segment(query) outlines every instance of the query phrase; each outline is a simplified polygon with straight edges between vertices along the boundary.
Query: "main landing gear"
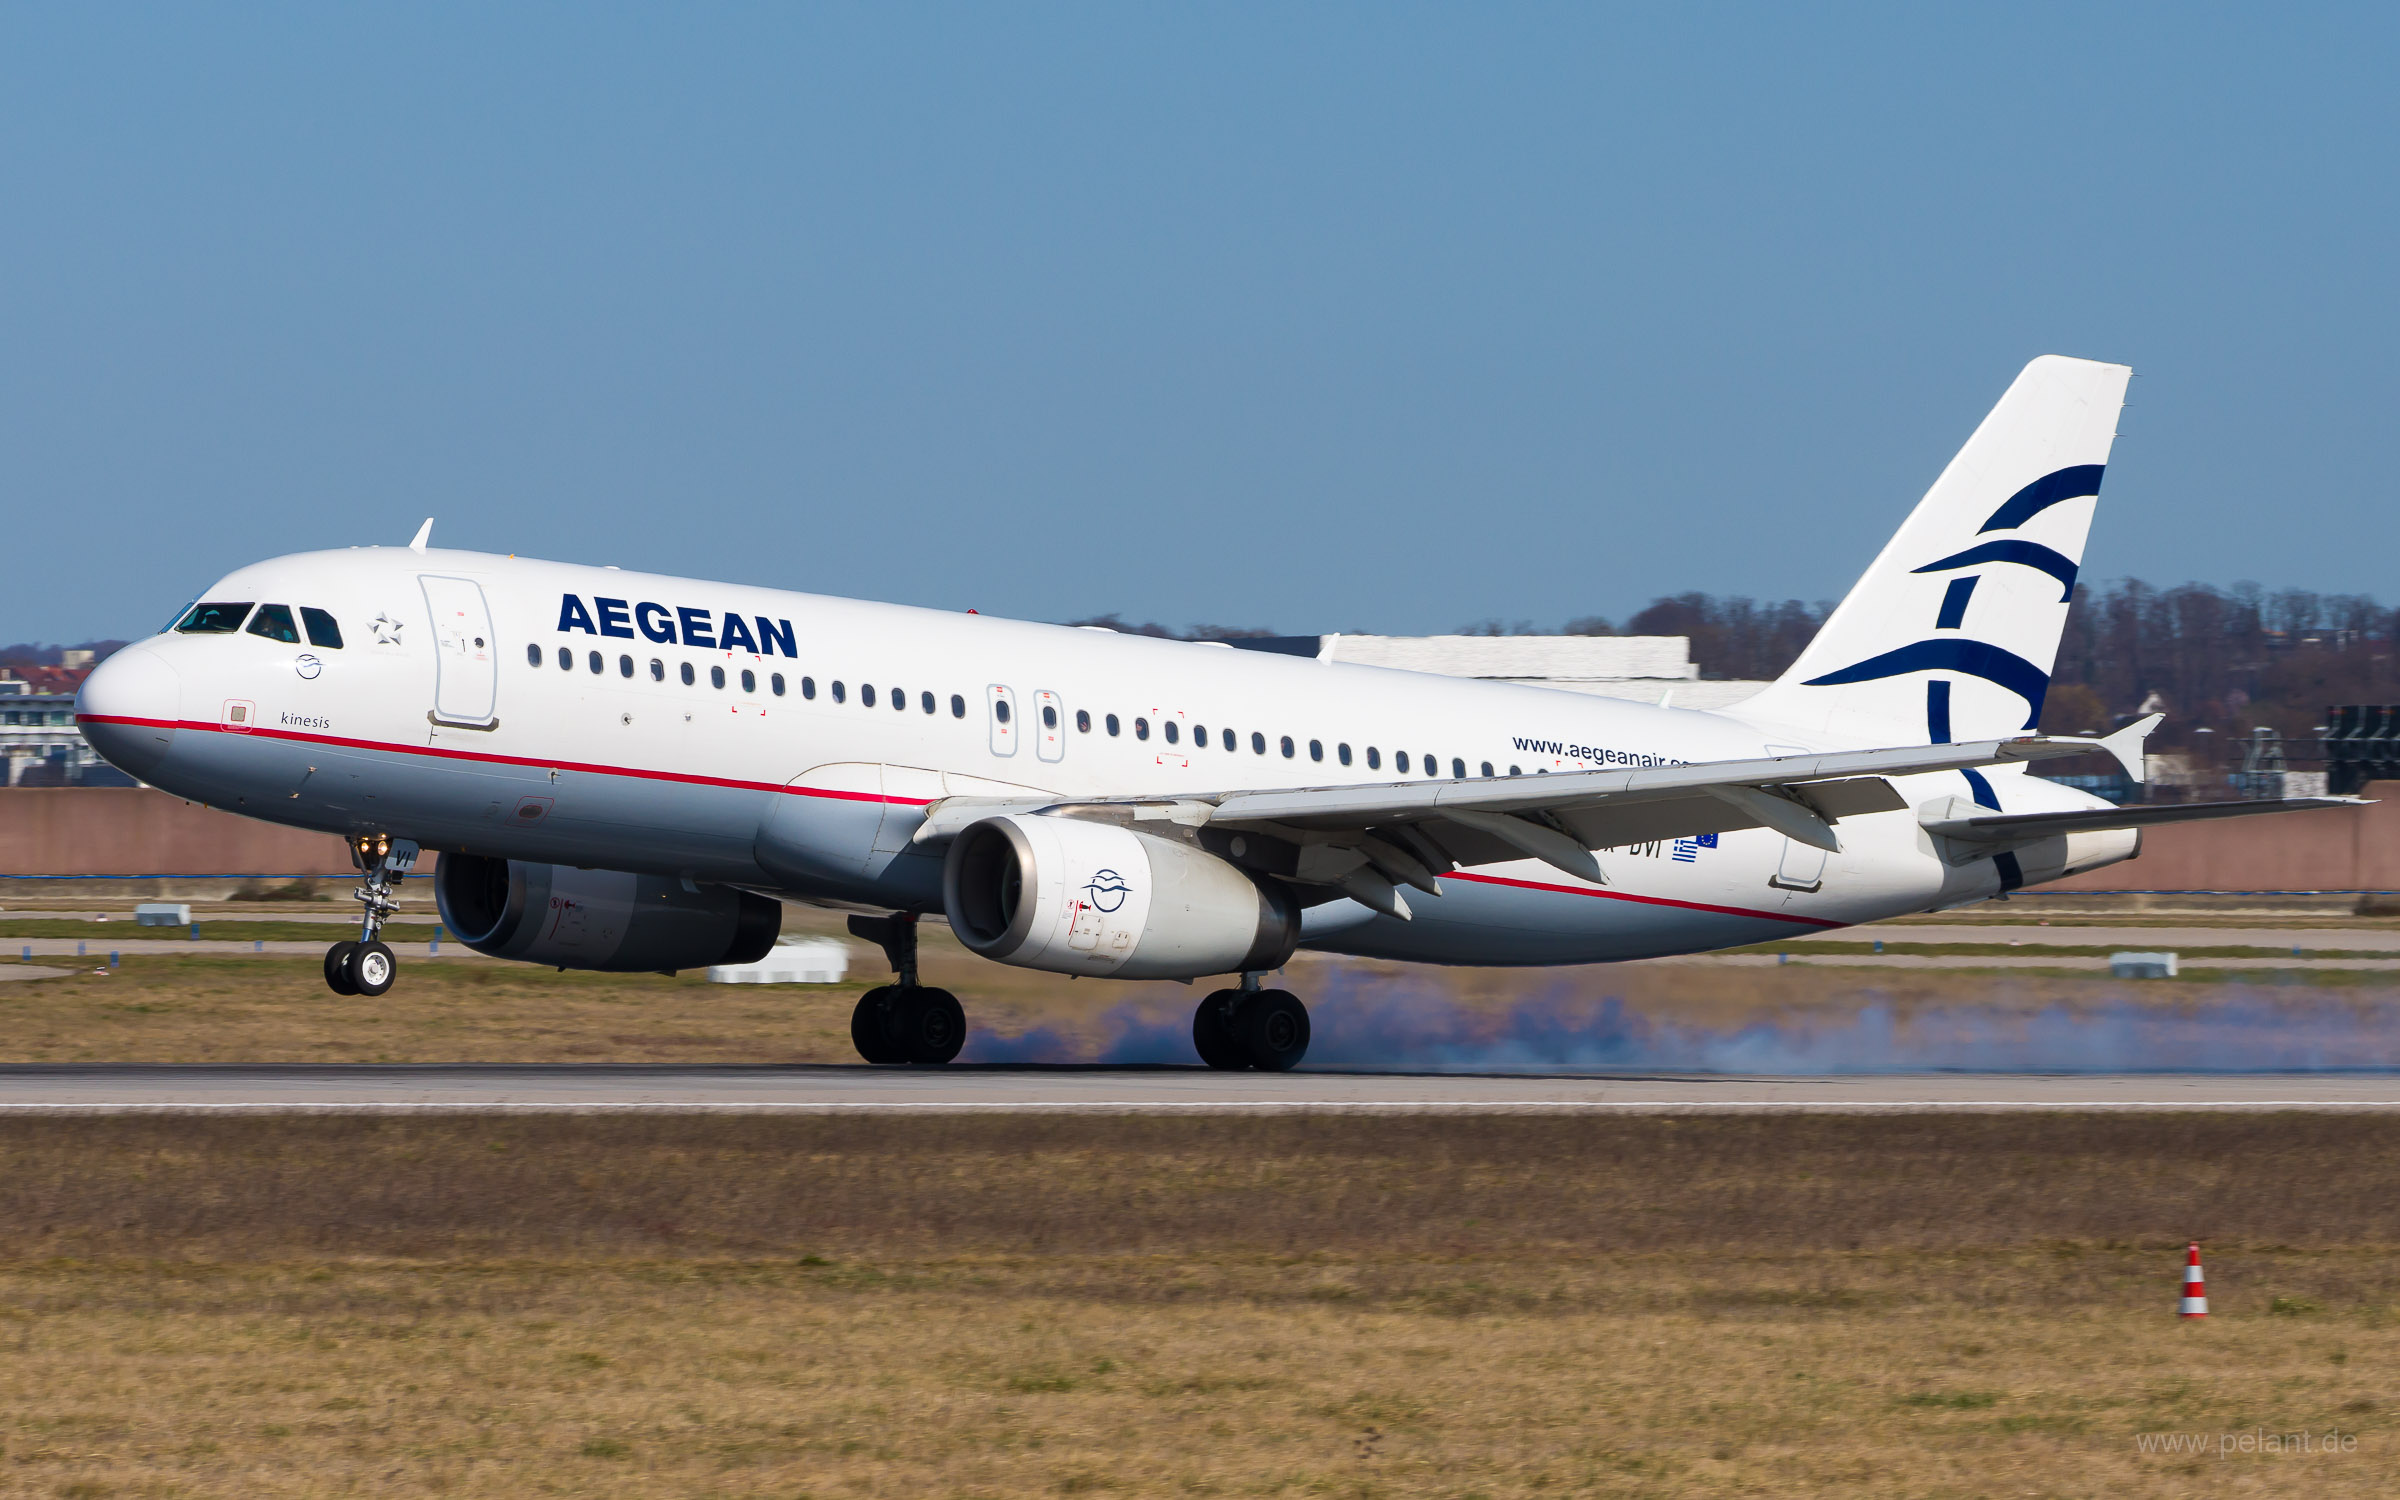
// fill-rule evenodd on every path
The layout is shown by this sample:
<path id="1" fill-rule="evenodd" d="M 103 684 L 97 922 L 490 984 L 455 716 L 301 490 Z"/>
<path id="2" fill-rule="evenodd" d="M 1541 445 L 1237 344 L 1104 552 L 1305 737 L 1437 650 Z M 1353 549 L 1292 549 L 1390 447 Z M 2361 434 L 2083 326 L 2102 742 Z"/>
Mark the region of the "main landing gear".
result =
<path id="1" fill-rule="evenodd" d="M 1243 974 L 1240 988 L 1215 991 L 1200 1002 L 1193 1019 L 1193 1041 L 1202 1060 L 1210 1069 L 1288 1071 L 1303 1059 L 1311 1038 L 1310 1018 L 1304 1004 L 1287 990 L 1259 988 L 1256 974 Z"/>
<path id="2" fill-rule="evenodd" d="M 881 945 L 895 972 L 899 983 L 870 989 L 860 997 L 852 1018 L 852 1042 L 863 1059 L 872 1064 L 942 1065 L 954 1060 L 963 1046 L 967 1028 L 962 1006 L 949 991 L 918 984 L 916 912 L 900 912 L 881 918 L 853 916 L 847 921 L 850 933 Z"/>
<path id="3" fill-rule="evenodd" d="M 328 985 L 336 994 L 380 996 L 390 989 L 396 977 L 396 960 L 390 949 L 379 940 L 380 929 L 397 912 L 394 890 L 412 867 L 420 848 L 413 841 L 392 839 L 388 834 L 359 834 L 348 839 L 352 856 L 365 879 L 353 895 L 364 907 L 359 940 L 333 943 L 324 957 L 324 976 Z"/>

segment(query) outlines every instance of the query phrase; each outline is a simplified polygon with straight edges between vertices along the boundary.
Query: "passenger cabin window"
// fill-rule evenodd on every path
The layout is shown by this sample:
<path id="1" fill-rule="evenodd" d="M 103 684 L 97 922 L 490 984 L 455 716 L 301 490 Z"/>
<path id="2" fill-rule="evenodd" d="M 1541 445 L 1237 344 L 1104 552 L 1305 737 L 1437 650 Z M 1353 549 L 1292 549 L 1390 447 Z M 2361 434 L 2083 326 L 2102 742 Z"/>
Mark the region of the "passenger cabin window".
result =
<path id="1" fill-rule="evenodd" d="M 892 707 L 897 711 L 905 713 L 907 709 L 907 695 L 904 689 L 892 688 L 890 695 Z"/>
<path id="2" fill-rule="evenodd" d="M 301 638 L 290 607 L 279 604 L 265 604 L 260 606 L 247 627 L 247 633 L 288 644 L 298 644 Z"/>
<path id="3" fill-rule="evenodd" d="M 876 704 L 876 690 L 872 684 L 862 684 L 858 694 L 862 707 L 873 708 Z"/>
<path id="4" fill-rule="evenodd" d="M 1395 752 L 1394 763 L 1396 771 L 1401 774 L 1407 774 L 1410 769 L 1410 757 L 1407 751 Z M 1370 758 L 1372 763 L 1373 752 L 1371 749 Z"/>
<path id="5" fill-rule="evenodd" d="M 303 606 L 299 611 L 310 645 L 327 649 L 343 649 L 343 641 L 338 623 L 330 613 L 321 609 Z"/>
<path id="6" fill-rule="evenodd" d="M 1337 758 L 1340 764 L 1346 767 L 1352 765 L 1352 749 L 1346 742 L 1337 744 Z"/>
<path id="7" fill-rule="evenodd" d="M 784 696 L 786 692 L 786 682 L 784 677 L 780 672 L 770 675 L 770 686 L 772 694 L 776 696 Z"/>
<path id="8" fill-rule="evenodd" d="M 1295 743 L 1291 736 L 1281 736 L 1279 747 L 1283 758 L 1293 758 L 1296 750 Z"/>
<path id="9" fill-rule="evenodd" d="M 1322 762 L 1324 758 L 1324 749 L 1321 741 L 1313 739 L 1309 743 L 1309 751 L 1312 762 Z"/>
<path id="10" fill-rule="evenodd" d="M 561 646 L 556 649 L 556 663 L 561 671 L 571 671 L 573 663 L 571 649 Z"/>
<path id="11" fill-rule="evenodd" d="M 1041 708 L 1041 715 L 1043 727 L 1047 729 L 1056 729 L 1058 725 L 1058 714 L 1054 705 L 1044 704 Z"/>
<path id="12" fill-rule="evenodd" d="M 1174 721 L 1165 721 L 1162 726 L 1164 737 L 1167 743 L 1174 744 L 1178 742 L 1180 732 L 1179 725 Z"/>
<path id="13" fill-rule="evenodd" d="M 1079 709 L 1076 713 L 1075 719 L 1078 732 L 1088 734 L 1091 729 L 1091 717 L 1088 711 Z"/>
<path id="14" fill-rule="evenodd" d="M 813 677 L 805 676 L 801 680 L 801 696 L 806 700 L 813 700 L 816 695 L 816 688 Z"/>
<path id="15" fill-rule="evenodd" d="M 249 603 L 204 602 L 194 605 L 175 628 L 181 633 L 232 633 L 238 630 L 253 606 Z"/>
<path id="16" fill-rule="evenodd" d="M 619 659 L 619 666 L 620 676 L 630 680 L 635 674 L 635 661 L 630 655 L 621 655 Z"/>
<path id="17" fill-rule="evenodd" d="M 726 674 L 724 668 L 720 665 L 713 665 L 710 669 L 711 686 L 717 689 L 723 689 L 726 684 Z"/>
<path id="18" fill-rule="evenodd" d="M 588 653 L 588 668 L 593 675 L 602 675 L 604 671 L 604 659 L 601 653 L 595 650 Z"/>
<path id="19" fill-rule="evenodd" d="M 1235 732 L 1229 729 L 1222 729 L 1220 733 L 1220 742 L 1223 749 L 1228 752 L 1233 752 L 1237 746 L 1237 738 Z"/>
<path id="20" fill-rule="evenodd" d="M 966 714 L 966 705 L 963 695 L 953 694 L 950 699 L 950 705 L 952 714 L 955 719 L 963 719 Z"/>
<path id="21" fill-rule="evenodd" d="M 1117 737 L 1120 732 L 1120 722 L 1118 716 L 1113 713 L 1105 716 L 1104 725 L 1107 734 L 1111 737 Z"/>
<path id="22" fill-rule="evenodd" d="M 1266 754 L 1266 741 L 1263 733 L 1254 731 L 1251 736 L 1252 747 L 1255 754 L 1262 755 Z"/>
<path id="23" fill-rule="evenodd" d="M 1012 716 L 1010 703 L 1005 698 L 995 698 L 993 705 L 993 710 L 996 720 L 1003 724 L 1010 722 Z"/>
<path id="24" fill-rule="evenodd" d="M 743 669 L 740 674 L 741 690 L 746 693 L 756 692 L 756 680 L 754 672 L 749 669 Z"/>
<path id="25" fill-rule="evenodd" d="M 1451 763 L 1453 779 L 1465 779 L 1467 774 L 1464 761 L 1460 758 L 1453 758 Z"/>
<path id="26" fill-rule="evenodd" d="M 1490 778 L 1495 775 L 1493 764 L 1489 762 L 1482 762 L 1480 768 L 1481 777 Z"/>
<path id="27" fill-rule="evenodd" d="M 1381 760 L 1379 748 L 1371 746 L 1366 749 L 1366 762 L 1369 769 L 1381 769 Z"/>
<path id="28" fill-rule="evenodd" d="M 654 658 L 649 662 L 649 674 L 653 681 L 663 682 L 665 678 L 665 668 L 662 660 Z"/>
<path id="29" fill-rule="evenodd" d="M 934 715 L 937 711 L 936 696 L 929 691 L 920 692 L 920 703 L 922 712 L 928 715 Z"/>
<path id="30" fill-rule="evenodd" d="M 539 668 L 542 664 L 542 648 L 537 644 L 528 643 L 527 653 L 528 665 Z"/>
<path id="31" fill-rule="evenodd" d="M 695 671 L 693 665 L 688 662 L 680 663 L 680 679 L 683 685 L 690 686 L 695 685 Z"/>
<path id="32" fill-rule="evenodd" d="M 1136 717 L 1134 721 L 1135 739 L 1145 741 L 1149 738 L 1150 727 L 1146 718 Z"/>
<path id="33" fill-rule="evenodd" d="M 846 701 L 846 691 L 845 684 L 839 680 L 833 680 L 830 685 L 830 696 L 833 702 L 839 704 Z"/>

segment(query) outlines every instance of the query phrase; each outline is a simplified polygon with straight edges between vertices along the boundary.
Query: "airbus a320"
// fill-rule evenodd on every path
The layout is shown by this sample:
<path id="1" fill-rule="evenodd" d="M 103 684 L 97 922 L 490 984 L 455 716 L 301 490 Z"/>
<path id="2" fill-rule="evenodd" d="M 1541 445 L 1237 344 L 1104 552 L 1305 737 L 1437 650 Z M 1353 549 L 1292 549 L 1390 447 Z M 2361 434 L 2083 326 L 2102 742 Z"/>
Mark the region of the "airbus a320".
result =
<path id="1" fill-rule="evenodd" d="M 2026 773 L 2040 761 L 2103 750 L 2138 778 L 2149 718 L 2101 739 L 2041 734 L 2037 725 L 2130 372 L 2125 366 L 2046 356 L 2027 365 L 1790 670 L 1753 699 L 1705 712 L 1194 643 L 465 551 L 412 544 L 287 555 L 237 570 L 88 677 L 77 718 L 98 752 L 142 781 L 217 808 L 346 837 L 362 874 L 360 933 L 325 954 L 325 981 L 341 994 L 382 995 L 398 971 L 380 930 L 426 851 L 442 922 L 476 952 L 560 968 L 659 972 L 760 959 L 777 939 L 785 901 L 845 910 L 896 971 L 857 1002 L 852 1039 L 869 1063 L 947 1064 L 968 1036 L 961 1002 L 917 976 L 917 921 L 942 916 L 966 949 L 997 962 L 1095 979 L 1226 979 L 1195 1007 L 1192 1041 L 1209 1067 L 1287 1070 L 1309 1049 L 1309 1011 L 1271 979 L 1299 948 L 1448 965 L 1576 964 L 1707 951 L 1970 903 L 2135 856 L 2143 824 L 2318 805 L 2314 800 L 2125 807 Z"/>

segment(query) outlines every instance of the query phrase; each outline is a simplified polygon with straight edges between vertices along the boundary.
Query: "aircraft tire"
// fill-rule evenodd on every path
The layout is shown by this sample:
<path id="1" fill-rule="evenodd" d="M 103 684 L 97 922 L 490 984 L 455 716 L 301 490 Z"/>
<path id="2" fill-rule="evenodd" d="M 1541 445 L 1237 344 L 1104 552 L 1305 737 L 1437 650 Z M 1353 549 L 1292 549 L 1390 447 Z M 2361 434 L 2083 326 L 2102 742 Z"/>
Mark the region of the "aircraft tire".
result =
<path id="1" fill-rule="evenodd" d="M 358 946 L 357 942 L 345 940 L 331 945 L 326 952 L 324 960 L 324 976 L 327 986 L 337 995 L 354 996 L 359 992 L 349 973 L 350 956 Z"/>
<path id="2" fill-rule="evenodd" d="M 1229 989 L 1212 992 L 1200 1002 L 1194 1013 L 1192 1032 L 1193 1043 L 1204 1065 L 1213 1070 L 1241 1070 L 1251 1066 L 1250 1055 L 1234 1034 L 1231 1015 L 1245 997 L 1241 991 Z"/>
<path id="3" fill-rule="evenodd" d="M 1289 1071 L 1305 1057 L 1311 1037 L 1310 1019 L 1305 1005 L 1289 991 L 1269 989 L 1252 994 L 1233 1020 L 1234 1035 L 1248 1056 L 1251 1065 L 1263 1071 Z"/>
<path id="4" fill-rule="evenodd" d="M 899 993 L 899 987 L 887 985 L 870 989 L 860 996 L 853 1013 L 851 1031 L 854 1048 L 868 1064 L 884 1065 L 902 1063 L 907 1059 L 894 1042 L 890 1023 L 893 998 Z"/>
<path id="5" fill-rule="evenodd" d="M 387 946 L 377 941 L 353 945 L 344 965 L 345 976 L 358 995 L 371 997 L 383 995 L 391 988 L 396 979 L 397 967 L 395 957 Z"/>
<path id="6" fill-rule="evenodd" d="M 963 1047 L 967 1028 L 962 1006 L 951 992 L 934 987 L 919 987 L 901 989 L 890 1007 L 888 1032 L 901 1054 L 900 1060 L 918 1066 L 940 1066 L 950 1063 Z"/>

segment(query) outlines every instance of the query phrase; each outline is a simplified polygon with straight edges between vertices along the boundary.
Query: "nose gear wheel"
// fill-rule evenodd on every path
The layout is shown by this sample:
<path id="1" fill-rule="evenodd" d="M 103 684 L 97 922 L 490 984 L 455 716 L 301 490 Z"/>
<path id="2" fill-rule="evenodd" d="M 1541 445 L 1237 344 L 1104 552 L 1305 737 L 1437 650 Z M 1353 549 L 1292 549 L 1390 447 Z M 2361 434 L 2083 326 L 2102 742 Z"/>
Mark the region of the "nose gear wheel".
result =
<path id="1" fill-rule="evenodd" d="M 391 949 L 380 941 L 380 930 L 397 912 L 396 890 L 420 853 L 418 844 L 382 833 L 352 835 L 348 841 L 353 859 L 364 878 L 353 894 L 363 907 L 360 936 L 357 940 L 338 942 L 329 947 L 324 960 L 324 977 L 329 988 L 342 996 L 378 996 L 387 992 L 396 979 L 397 963 Z"/>

